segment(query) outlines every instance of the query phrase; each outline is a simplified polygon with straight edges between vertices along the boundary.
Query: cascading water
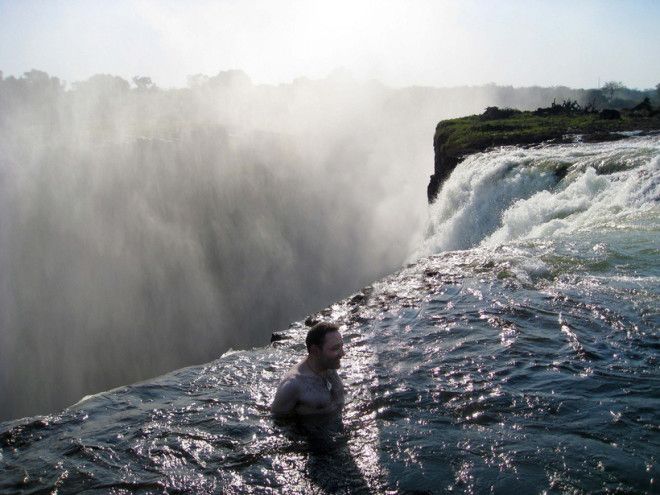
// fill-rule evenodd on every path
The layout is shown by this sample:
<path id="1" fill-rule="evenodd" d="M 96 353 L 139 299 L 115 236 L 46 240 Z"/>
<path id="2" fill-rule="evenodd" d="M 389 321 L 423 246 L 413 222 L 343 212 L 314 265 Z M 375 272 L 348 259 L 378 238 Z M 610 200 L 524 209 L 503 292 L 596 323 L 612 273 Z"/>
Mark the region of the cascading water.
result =
<path id="1" fill-rule="evenodd" d="M 458 166 L 431 207 L 428 235 L 405 269 L 322 311 L 318 317 L 342 323 L 347 354 L 340 371 L 350 395 L 340 428 L 320 439 L 309 436 L 306 424 L 274 423 L 267 410 L 279 377 L 304 354 L 304 323 L 292 324 L 287 339 L 270 347 L 229 353 L 208 365 L 184 369 L 154 380 L 93 396 L 58 414 L 3 423 L 0 427 L 0 492 L 55 490 L 62 493 L 88 492 L 320 493 L 540 493 L 657 493 L 660 410 L 658 383 L 660 277 L 659 248 L 660 137 L 649 136 L 602 144 L 549 146 L 529 149 L 505 148 L 471 157 Z"/>
<path id="2" fill-rule="evenodd" d="M 472 155 L 459 165 L 445 184 L 436 202 L 431 206 L 426 238 L 414 257 L 450 250 L 466 249 L 478 246 L 495 246 L 518 240 L 567 234 L 592 225 L 597 226 L 619 219 L 624 222 L 627 216 L 652 207 L 658 196 L 658 146 L 655 137 L 589 145 L 577 144 L 558 146 L 542 146 L 530 149 L 511 147 L 492 152 Z"/>

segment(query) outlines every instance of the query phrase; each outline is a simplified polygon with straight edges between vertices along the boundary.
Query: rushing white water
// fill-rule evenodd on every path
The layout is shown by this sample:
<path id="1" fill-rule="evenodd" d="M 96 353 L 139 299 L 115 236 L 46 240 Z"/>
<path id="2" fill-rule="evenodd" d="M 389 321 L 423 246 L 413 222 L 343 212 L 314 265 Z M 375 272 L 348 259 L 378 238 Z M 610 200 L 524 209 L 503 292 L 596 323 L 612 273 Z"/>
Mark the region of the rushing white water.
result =
<path id="1" fill-rule="evenodd" d="M 660 194 L 660 139 L 657 135 L 597 144 L 576 144 L 530 148 L 504 147 L 499 150 L 472 155 L 458 165 L 442 188 L 438 197 L 430 209 L 426 238 L 412 259 L 440 252 L 475 247 L 494 247 L 513 241 L 566 235 L 584 230 L 607 226 L 624 228 L 627 223 L 648 212 L 652 215 Z"/>

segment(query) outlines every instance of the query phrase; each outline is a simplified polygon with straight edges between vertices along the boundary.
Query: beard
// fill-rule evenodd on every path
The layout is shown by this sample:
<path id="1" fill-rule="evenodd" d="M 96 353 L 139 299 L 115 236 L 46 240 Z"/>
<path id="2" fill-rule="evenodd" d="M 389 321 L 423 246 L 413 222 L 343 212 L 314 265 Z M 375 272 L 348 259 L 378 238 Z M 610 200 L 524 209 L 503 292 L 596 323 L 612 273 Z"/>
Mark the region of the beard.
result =
<path id="1" fill-rule="evenodd" d="M 341 366 L 341 358 L 333 358 L 331 359 L 327 359 L 324 364 L 327 369 L 339 369 Z"/>

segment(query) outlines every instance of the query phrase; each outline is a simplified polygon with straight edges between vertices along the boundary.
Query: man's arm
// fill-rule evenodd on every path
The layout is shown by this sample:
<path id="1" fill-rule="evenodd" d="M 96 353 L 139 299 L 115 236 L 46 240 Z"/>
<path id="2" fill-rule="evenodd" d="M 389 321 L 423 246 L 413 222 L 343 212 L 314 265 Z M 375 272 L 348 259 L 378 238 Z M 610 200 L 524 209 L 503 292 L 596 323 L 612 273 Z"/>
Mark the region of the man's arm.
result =
<path id="1" fill-rule="evenodd" d="M 296 381 L 291 379 L 287 379 L 280 383 L 276 392 L 275 397 L 271 406 L 271 412 L 276 415 L 287 415 L 293 412 L 299 398 L 299 390 Z"/>
<path id="2" fill-rule="evenodd" d="M 337 372 L 335 370 L 334 375 L 334 380 L 336 388 L 336 391 L 333 391 L 336 402 L 339 404 L 340 408 L 344 407 L 345 401 L 345 389 L 342 381 Z"/>

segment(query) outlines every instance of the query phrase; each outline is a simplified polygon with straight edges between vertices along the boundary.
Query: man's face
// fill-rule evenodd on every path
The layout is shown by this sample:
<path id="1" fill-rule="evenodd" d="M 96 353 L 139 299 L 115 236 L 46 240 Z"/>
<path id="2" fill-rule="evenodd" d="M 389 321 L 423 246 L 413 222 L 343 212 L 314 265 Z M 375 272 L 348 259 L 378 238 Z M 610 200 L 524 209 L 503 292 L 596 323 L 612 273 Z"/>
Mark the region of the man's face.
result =
<path id="1" fill-rule="evenodd" d="M 340 360 L 344 356 L 343 345 L 343 340 L 341 334 L 333 331 L 326 334 L 322 347 L 320 351 L 319 361 L 322 366 L 327 369 L 337 369 L 341 367 Z"/>

